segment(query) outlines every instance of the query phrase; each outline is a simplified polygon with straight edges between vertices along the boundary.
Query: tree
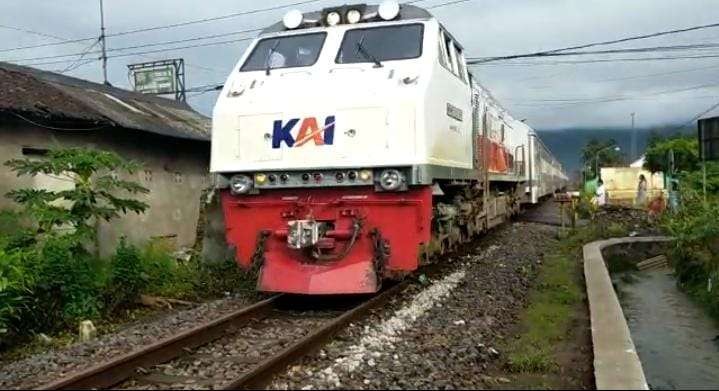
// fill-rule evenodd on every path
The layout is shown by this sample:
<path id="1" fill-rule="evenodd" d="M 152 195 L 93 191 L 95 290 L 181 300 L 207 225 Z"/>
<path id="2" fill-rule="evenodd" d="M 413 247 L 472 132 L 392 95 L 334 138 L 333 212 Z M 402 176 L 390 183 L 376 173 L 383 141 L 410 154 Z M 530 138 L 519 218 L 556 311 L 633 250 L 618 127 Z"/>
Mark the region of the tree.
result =
<path id="1" fill-rule="evenodd" d="M 23 206 L 28 214 L 35 219 L 38 225 L 38 233 L 50 232 L 53 228 L 69 224 L 74 229 L 76 234 L 82 237 L 95 237 L 96 233 L 93 223 L 99 220 L 107 221 L 129 212 L 142 213 L 148 208 L 147 204 L 132 198 L 124 198 L 116 194 L 121 193 L 132 195 L 145 194 L 150 191 L 135 182 L 119 179 L 118 173 L 134 174 L 139 167 L 136 163 L 127 161 L 112 152 L 75 148 L 50 150 L 45 158 L 38 160 L 16 159 L 5 162 L 18 176 L 43 174 L 74 182 L 74 189 L 58 191 L 30 188 L 11 191 L 7 196 Z"/>
<path id="2" fill-rule="evenodd" d="M 663 172 L 668 173 L 669 169 L 668 165 L 669 157 L 669 151 L 673 151 L 674 155 L 675 170 L 679 172 L 687 172 L 699 169 L 699 155 L 698 142 L 695 137 L 689 136 L 679 135 L 665 138 L 657 137 L 650 139 L 645 155 L 645 161 L 644 168 L 652 172 Z"/>
<path id="3" fill-rule="evenodd" d="M 592 173 L 592 176 L 597 176 L 595 170 L 595 166 L 605 166 L 622 165 L 624 162 L 624 158 L 620 151 L 615 150 L 617 145 L 616 141 L 612 139 L 601 141 L 597 139 L 592 139 L 583 147 L 581 156 L 584 167 L 588 167 L 590 169 L 586 172 Z"/>

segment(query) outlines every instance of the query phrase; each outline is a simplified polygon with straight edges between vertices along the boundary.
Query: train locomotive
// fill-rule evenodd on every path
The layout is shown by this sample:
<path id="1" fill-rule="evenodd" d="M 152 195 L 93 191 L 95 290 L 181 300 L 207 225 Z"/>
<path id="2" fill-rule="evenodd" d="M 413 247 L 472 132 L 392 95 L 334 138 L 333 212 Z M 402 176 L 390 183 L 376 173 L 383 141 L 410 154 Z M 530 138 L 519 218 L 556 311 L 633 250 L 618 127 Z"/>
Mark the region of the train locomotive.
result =
<path id="1" fill-rule="evenodd" d="M 511 117 L 467 69 L 463 47 L 426 9 L 387 0 L 378 6 L 361 4 L 329 8 L 313 13 L 288 12 L 282 21 L 263 30 L 246 51 L 226 81 L 213 111 L 211 171 L 217 174 L 228 242 L 235 248 L 237 262 L 245 268 L 259 270 L 257 286 L 260 291 L 316 295 L 370 293 L 380 290 L 383 281 L 402 277 L 518 213 L 523 204 L 533 203 L 563 187 L 567 179 L 562 167 L 529 126 Z"/>

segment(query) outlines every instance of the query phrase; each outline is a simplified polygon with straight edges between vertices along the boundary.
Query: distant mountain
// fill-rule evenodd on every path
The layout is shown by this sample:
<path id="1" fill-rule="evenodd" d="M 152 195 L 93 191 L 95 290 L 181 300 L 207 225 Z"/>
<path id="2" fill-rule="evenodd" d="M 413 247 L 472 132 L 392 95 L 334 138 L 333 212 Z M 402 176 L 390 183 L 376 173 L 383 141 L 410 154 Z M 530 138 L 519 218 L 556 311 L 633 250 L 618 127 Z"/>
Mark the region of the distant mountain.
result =
<path id="1" fill-rule="evenodd" d="M 537 131 L 542 140 L 552 152 L 563 164 L 568 173 L 572 173 L 581 169 L 581 150 L 592 137 L 601 140 L 614 139 L 620 146 L 627 162 L 638 159 L 645 151 L 650 133 L 654 130 L 658 134 L 665 136 L 676 134 L 675 128 L 667 126 L 668 130 L 656 129 L 637 129 L 637 156 L 630 158 L 632 130 L 628 128 L 588 128 L 552 130 L 548 129 Z M 684 134 L 695 134 L 695 130 L 685 129 Z"/>

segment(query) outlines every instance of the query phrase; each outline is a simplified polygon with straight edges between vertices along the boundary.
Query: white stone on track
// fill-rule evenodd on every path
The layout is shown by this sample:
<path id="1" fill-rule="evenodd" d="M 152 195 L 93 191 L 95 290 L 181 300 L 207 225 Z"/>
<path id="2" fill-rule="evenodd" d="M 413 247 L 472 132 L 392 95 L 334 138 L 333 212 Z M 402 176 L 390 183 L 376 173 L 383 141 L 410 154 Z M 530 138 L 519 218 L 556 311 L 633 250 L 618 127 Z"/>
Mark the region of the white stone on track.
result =
<path id="1" fill-rule="evenodd" d="M 434 283 L 428 288 L 420 292 L 405 306 L 394 312 L 393 316 L 377 325 L 365 327 L 360 338 L 359 342 L 349 347 L 346 356 L 339 358 L 335 362 L 319 372 L 317 376 L 331 387 L 341 387 L 340 378 L 357 370 L 363 362 L 371 366 L 375 361 L 371 358 L 389 354 L 394 348 L 394 344 L 399 341 L 401 333 L 413 325 L 422 316 L 440 301 L 448 297 L 453 290 L 461 283 L 465 276 L 465 272 L 463 269 L 453 273 Z"/>

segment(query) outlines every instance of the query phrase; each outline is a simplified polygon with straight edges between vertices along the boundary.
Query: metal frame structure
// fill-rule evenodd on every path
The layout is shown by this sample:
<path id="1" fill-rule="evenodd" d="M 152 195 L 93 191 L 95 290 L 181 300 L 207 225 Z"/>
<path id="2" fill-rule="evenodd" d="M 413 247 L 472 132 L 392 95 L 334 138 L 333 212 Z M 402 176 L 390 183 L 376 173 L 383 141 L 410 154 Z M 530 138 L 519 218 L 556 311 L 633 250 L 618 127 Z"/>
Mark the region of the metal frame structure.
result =
<path id="1" fill-rule="evenodd" d="M 128 65 L 128 69 L 131 74 L 139 70 L 142 70 L 167 66 L 173 66 L 176 84 L 177 88 L 173 91 L 167 94 L 163 93 L 156 95 L 165 95 L 174 94 L 174 99 L 181 102 L 186 102 L 185 66 L 184 59 L 180 58 L 178 59 L 172 59 L 148 62 Z"/>

